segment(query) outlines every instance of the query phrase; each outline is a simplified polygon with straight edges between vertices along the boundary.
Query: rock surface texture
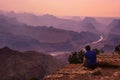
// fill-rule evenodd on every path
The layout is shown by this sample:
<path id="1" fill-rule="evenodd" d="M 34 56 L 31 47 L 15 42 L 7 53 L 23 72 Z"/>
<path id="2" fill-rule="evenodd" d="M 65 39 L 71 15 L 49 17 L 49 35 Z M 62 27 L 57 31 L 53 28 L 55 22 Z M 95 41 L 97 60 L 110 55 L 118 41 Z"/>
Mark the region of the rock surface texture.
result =
<path id="1" fill-rule="evenodd" d="M 84 64 L 70 64 L 60 69 L 54 73 L 45 77 L 44 80 L 120 80 L 120 55 L 99 55 L 97 59 L 99 64 L 99 67 L 93 70 L 87 69 L 82 65 Z"/>

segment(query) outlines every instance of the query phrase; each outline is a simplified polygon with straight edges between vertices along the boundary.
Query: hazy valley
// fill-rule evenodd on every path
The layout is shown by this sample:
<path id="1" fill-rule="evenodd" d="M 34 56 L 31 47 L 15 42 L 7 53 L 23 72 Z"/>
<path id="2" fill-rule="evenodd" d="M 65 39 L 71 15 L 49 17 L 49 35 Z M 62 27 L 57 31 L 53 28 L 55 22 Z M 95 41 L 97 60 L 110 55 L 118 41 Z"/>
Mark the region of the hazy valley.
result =
<path id="1" fill-rule="evenodd" d="M 0 76 L 2 80 L 27 80 L 31 78 L 35 77 L 39 79 L 43 79 L 44 76 L 53 72 L 67 64 L 68 64 L 68 56 L 74 51 L 79 51 L 83 49 L 86 45 L 91 45 L 93 49 L 94 48 L 98 48 L 99 50 L 103 50 L 105 54 L 109 54 L 113 52 L 115 48 L 116 45 L 120 44 L 120 31 L 119 33 L 120 27 L 120 19 L 118 18 L 110 18 L 90 17 L 86 17 L 82 18 L 78 16 L 76 20 L 76 17 L 62 18 L 47 14 L 45 15 L 37 15 L 29 13 L 22 13 L 8 12 L 0 11 L 0 63 L 2 63 L 2 65 L 0 65 Z M 6 76 L 3 75 L 5 74 Z"/>

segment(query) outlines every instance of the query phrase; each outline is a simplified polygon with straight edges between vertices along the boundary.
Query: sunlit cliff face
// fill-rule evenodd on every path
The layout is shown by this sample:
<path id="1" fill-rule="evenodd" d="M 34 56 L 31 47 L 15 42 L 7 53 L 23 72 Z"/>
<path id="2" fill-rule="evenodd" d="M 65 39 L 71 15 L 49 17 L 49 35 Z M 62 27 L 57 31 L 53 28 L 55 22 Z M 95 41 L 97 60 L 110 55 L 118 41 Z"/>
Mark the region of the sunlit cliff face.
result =
<path id="1" fill-rule="evenodd" d="M 119 10 L 120 4 L 120 0 L 0 0 L 0 10 L 10 11 L 23 12 L 29 12 L 39 14 L 52 14 L 58 16 L 94 16 L 111 17 L 120 17 L 120 8 Z"/>

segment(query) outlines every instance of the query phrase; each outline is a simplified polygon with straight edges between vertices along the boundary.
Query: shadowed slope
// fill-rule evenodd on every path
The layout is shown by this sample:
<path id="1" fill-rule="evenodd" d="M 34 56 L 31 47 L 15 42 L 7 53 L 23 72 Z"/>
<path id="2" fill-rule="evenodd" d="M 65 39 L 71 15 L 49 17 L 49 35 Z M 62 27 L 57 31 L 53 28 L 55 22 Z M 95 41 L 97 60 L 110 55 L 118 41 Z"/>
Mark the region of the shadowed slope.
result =
<path id="1" fill-rule="evenodd" d="M 34 77 L 39 78 L 37 79 L 42 79 L 45 75 L 55 71 L 57 69 L 61 67 L 62 66 L 64 65 L 59 61 L 55 59 L 51 56 L 36 52 L 32 51 L 23 52 L 23 53 L 18 51 L 12 50 L 7 47 L 3 47 L 5 48 L 1 48 L 0 51 L 0 76 L 1 80 L 28 80 Z"/>

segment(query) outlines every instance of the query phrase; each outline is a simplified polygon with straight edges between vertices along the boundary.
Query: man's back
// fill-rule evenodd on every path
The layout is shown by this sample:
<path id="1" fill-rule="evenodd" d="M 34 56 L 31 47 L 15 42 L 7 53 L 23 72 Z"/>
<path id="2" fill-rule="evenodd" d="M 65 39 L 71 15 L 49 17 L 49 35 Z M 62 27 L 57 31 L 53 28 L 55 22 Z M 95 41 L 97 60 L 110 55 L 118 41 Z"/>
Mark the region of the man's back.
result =
<path id="1" fill-rule="evenodd" d="M 85 53 L 85 57 L 87 60 L 87 65 L 96 65 L 97 64 L 96 59 L 96 53 L 93 51 L 88 51 Z"/>

